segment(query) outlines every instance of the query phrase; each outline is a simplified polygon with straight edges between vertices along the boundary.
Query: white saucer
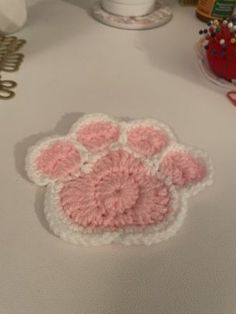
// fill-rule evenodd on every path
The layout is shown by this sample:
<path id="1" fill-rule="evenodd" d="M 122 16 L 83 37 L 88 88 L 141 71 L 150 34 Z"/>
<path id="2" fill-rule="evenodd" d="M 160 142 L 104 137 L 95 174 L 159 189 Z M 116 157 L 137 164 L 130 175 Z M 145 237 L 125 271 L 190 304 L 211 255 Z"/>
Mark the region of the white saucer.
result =
<path id="1" fill-rule="evenodd" d="M 107 25 L 114 27 L 123 29 L 138 30 L 142 30 L 155 28 L 163 25 L 167 23 L 171 20 L 172 16 L 172 12 L 170 8 L 161 4 L 158 2 L 156 3 L 154 11 L 148 15 L 135 17 L 133 16 L 120 16 L 111 14 L 104 10 L 99 2 L 97 2 L 92 9 L 92 13 L 95 19 Z"/>

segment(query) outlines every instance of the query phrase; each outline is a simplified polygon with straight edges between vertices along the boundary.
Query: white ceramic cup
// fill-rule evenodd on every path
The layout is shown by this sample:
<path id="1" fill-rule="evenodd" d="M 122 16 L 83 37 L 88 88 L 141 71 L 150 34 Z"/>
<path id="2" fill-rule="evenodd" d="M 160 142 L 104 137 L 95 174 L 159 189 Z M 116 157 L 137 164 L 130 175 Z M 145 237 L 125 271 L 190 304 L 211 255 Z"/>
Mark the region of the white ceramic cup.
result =
<path id="1" fill-rule="evenodd" d="M 150 13 L 154 10 L 155 2 L 155 0 L 102 0 L 101 4 L 102 4 L 103 9 L 108 12 L 115 15 L 126 16 L 142 16 L 146 15 Z"/>
<path id="2" fill-rule="evenodd" d="M 27 19 L 27 15 L 26 4 L 25 0 L 0 0 L 0 32 L 7 33 L 13 33 L 20 29 L 25 23 Z"/>

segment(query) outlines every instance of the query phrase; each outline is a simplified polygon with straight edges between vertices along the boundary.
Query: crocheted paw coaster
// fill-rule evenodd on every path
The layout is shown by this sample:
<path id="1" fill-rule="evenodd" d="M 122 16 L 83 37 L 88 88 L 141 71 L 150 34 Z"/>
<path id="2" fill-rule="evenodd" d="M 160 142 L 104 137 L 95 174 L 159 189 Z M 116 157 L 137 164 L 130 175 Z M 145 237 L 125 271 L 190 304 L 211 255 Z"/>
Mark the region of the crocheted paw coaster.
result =
<path id="1" fill-rule="evenodd" d="M 205 153 L 193 148 L 184 146 L 178 142 L 169 127 L 155 120 L 149 119 L 132 121 L 128 122 L 114 119 L 102 114 L 93 114 L 82 117 L 72 128 L 71 132 L 66 137 L 56 137 L 45 139 L 30 149 L 27 157 L 26 166 L 29 177 L 38 185 L 47 187 L 45 202 L 45 215 L 53 232 L 65 240 L 76 244 L 97 245 L 114 243 L 131 244 L 143 244 L 148 245 L 159 242 L 174 235 L 181 225 L 186 214 L 188 197 L 198 192 L 211 183 L 212 179 L 212 165 Z"/>

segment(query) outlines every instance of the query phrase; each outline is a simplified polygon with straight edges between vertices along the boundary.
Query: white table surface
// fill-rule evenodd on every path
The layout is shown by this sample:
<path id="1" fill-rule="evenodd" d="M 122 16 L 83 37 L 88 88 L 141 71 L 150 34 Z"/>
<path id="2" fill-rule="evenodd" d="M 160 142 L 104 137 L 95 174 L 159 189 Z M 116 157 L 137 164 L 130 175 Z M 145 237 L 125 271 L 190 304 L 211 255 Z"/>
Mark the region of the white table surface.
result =
<path id="1" fill-rule="evenodd" d="M 1 152 L 0 175 L 1 192 L 0 197 L 0 314 L 236 314 L 236 108 L 229 103 L 222 92 L 206 81 L 199 71 L 193 49 L 194 42 L 198 39 L 198 29 L 204 25 L 195 18 L 193 8 L 173 6 L 174 18 L 168 25 L 158 29 L 146 31 L 124 31 L 105 26 L 92 19 L 86 11 L 92 2 L 75 0 L 39 0 L 29 2 L 29 17 L 27 25 L 17 35 L 28 40 L 24 51 L 26 58 L 19 72 L 12 75 L 4 74 L 4 78 L 13 78 L 18 82 L 17 95 L 14 100 L 0 102 L 0 134 Z M 46 135 L 55 134 L 64 135 L 81 113 L 104 112 L 115 116 L 152 117 L 162 120 L 173 127 L 183 142 L 205 149 L 212 158 L 215 168 L 215 181 L 213 186 L 191 199 L 187 218 L 183 226 L 174 238 L 160 244 L 149 247 L 126 247 L 112 246 L 96 248 L 82 248 L 63 242 L 49 232 L 43 214 L 44 191 L 28 181 L 24 169 L 24 159 L 28 147 Z"/>

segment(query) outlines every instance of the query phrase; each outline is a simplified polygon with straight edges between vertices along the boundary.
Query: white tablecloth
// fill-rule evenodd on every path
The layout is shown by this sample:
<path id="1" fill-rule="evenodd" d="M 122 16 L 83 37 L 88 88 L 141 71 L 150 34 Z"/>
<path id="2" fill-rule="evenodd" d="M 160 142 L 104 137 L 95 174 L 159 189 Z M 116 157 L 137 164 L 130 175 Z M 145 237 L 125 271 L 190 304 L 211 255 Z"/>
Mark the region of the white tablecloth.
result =
<path id="1" fill-rule="evenodd" d="M 3 74 L 4 78 L 14 79 L 19 83 L 14 100 L 0 102 L 0 143 L 1 147 L 0 182 L 0 314 L 232 314 L 236 313 L 236 166 L 236 108 L 231 105 L 222 92 L 205 80 L 198 68 L 193 46 L 198 37 L 198 29 L 204 25 L 194 17 L 194 8 L 181 7 L 173 4 L 174 18 L 170 23 L 162 28 L 146 31 L 125 31 L 108 27 L 98 23 L 86 11 L 93 2 L 74 0 L 38 0 L 29 2 L 29 16 L 27 25 L 16 35 L 29 41 L 24 49 L 26 58 L 19 72 L 11 75 Z M 174 238 L 160 244 L 149 247 L 126 247 L 114 246 L 95 248 L 82 248 L 63 242 L 49 232 L 43 214 L 44 189 L 37 187 L 27 179 L 24 169 L 24 160 L 27 148 L 43 137 L 53 134 L 65 135 L 80 113 L 104 112 L 114 116 L 153 117 L 162 120 L 173 128 L 184 143 L 196 146 L 209 152 L 215 167 L 215 181 L 213 186 L 191 199 L 187 218 L 183 226 Z"/>

